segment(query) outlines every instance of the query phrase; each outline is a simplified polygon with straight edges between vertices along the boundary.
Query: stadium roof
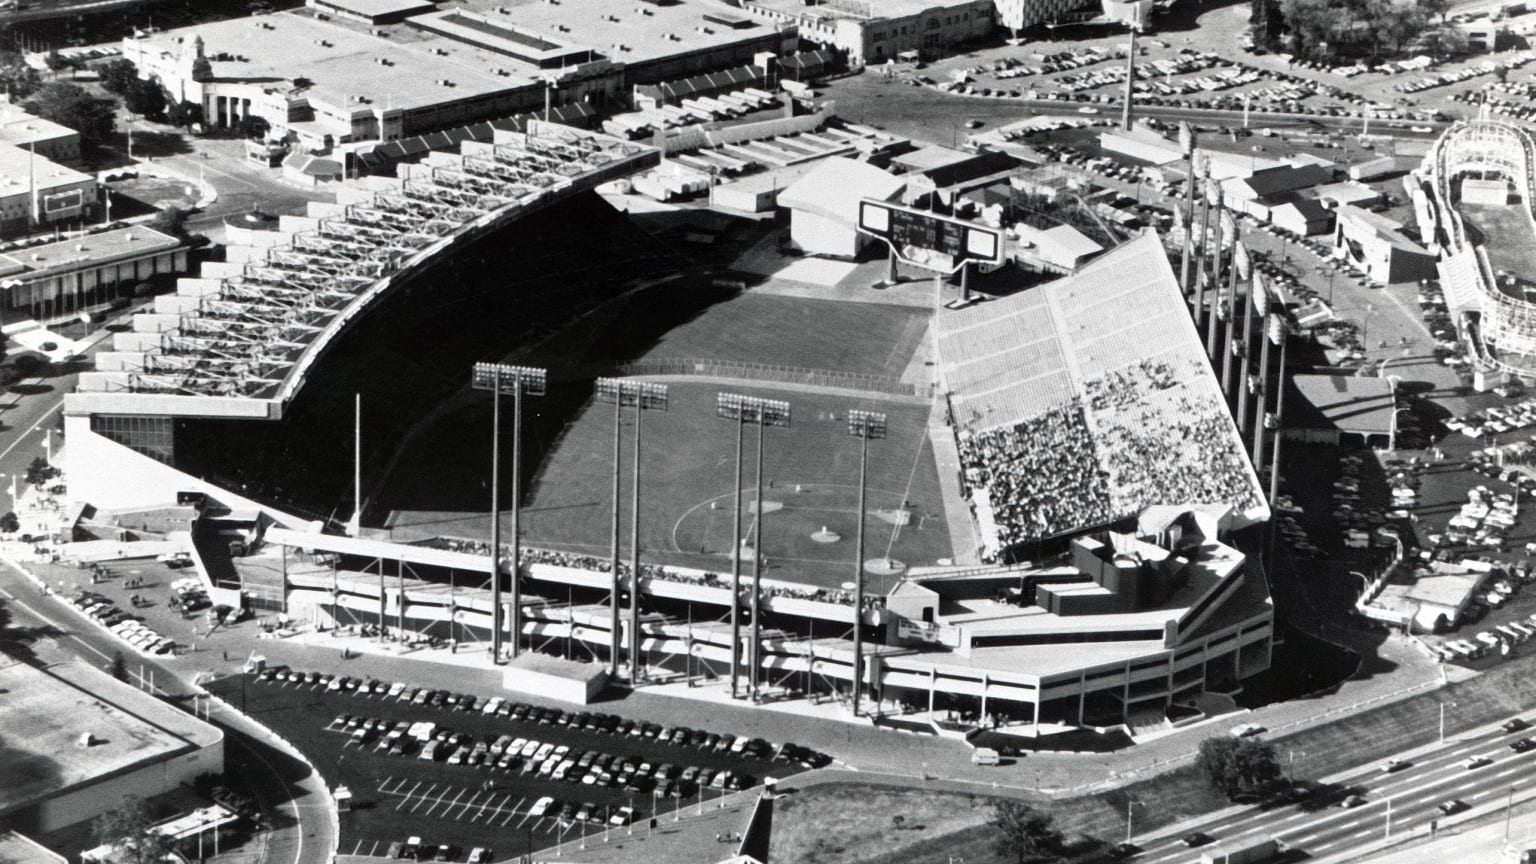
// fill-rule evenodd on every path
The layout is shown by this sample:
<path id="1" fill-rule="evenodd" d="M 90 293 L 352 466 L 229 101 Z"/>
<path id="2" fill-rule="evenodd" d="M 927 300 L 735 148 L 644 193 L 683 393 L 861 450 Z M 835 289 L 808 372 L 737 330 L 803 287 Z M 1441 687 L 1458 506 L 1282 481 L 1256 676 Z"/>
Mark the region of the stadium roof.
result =
<path id="1" fill-rule="evenodd" d="M 885 201 L 890 200 L 906 186 L 905 180 L 866 163 L 843 157 L 832 157 L 825 160 L 804 177 L 787 187 L 778 197 L 779 206 L 804 211 L 852 225 L 857 223 L 859 202 L 863 197 Z"/>
<path id="2" fill-rule="evenodd" d="M 137 767 L 217 742 L 223 733 L 190 715 L 84 664 L 65 663 L 43 670 L 17 661 L 0 668 L 0 728 L 5 729 L 5 746 L 0 761 L 0 818 L 55 794 L 133 770 Z M 79 746 L 85 734 L 91 735 L 94 744 Z"/>

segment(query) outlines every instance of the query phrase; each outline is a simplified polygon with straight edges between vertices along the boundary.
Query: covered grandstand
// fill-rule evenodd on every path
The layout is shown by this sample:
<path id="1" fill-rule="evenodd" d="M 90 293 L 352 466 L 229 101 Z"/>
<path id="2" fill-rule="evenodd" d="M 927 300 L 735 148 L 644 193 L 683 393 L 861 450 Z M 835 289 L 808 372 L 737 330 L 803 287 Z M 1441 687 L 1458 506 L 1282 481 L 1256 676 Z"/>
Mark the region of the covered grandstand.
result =
<path id="1" fill-rule="evenodd" d="M 1019 544 L 1078 532 L 1125 518 L 1156 504 L 1222 504 L 1236 509 L 1241 525 L 1268 517 L 1262 493 L 1157 236 L 1149 232 L 1109 252 L 1070 277 L 965 310 L 947 312 L 936 319 L 937 343 L 968 495 L 980 527 L 985 557 L 1006 559 Z"/>
<path id="2" fill-rule="evenodd" d="M 1529 133 L 1511 122 L 1492 119 L 1486 107 L 1478 118 L 1453 125 L 1437 141 L 1409 182 L 1423 239 L 1439 254 L 1438 271 L 1448 306 L 1480 362 L 1487 367 L 1528 378 L 1536 376 L 1536 238 L 1532 207 L 1536 199 L 1536 147 Z"/>
<path id="3" fill-rule="evenodd" d="M 670 270 L 673 262 L 589 193 L 594 186 L 655 162 L 655 150 L 600 135 L 536 121 L 525 134 L 499 132 L 495 143 L 465 144 L 463 155 L 438 154 L 396 178 L 370 178 L 333 205 L 312 205 L 308 217 L 283 217 L 280 231 L 264 232 L 258 247 L 231 247 L 227 261 L 206 263 L 199 278 L 182 278 L 175 294 L 157 297 L 153 309 L 135 316 L 131 331 L 118 333 L 65 403 L 71 445 L 65 456 L 74 494 L 101 507 L 173 500 L 176 492 L 200 488 L 237 507 L 263 503 L 287 513 L 323 519 L 348 499 L 347 465 L 316 455 L 313 441 L 345 438 L 353 395 L 362 394 L 377 437 L 370 437 L 364 465 L 381 466 L 414 420 L 464 384 L 471 362 L 506 351 L 510 334 L 573 316 L 596 301 L 590 291 L 617 292 L 624 281 Z M 514 291 L 501 276 L 500 256 L 519 250 L 525 263 Z M 596 252 L 577 249 L 583 224 L 592 236 L 613 237 Z M 500 235 L 535 211 L 546 215 L 512 239 Z M 556 289 L 565 292 L 558 307 L 549 308 L 534 299 Z M 594 266 L 605 273 L 596 287 L 577 277 Z M 482 315 L 466 316 L 460 306 L 474 297 Z M 510 326 L 497 320 L 514 308 L 526 310 Z M 559 266 L 570 268 L 558 285 L 549 280 Z M 439 338 L 432 351 L 420 351 L 422 338 Z M 230 440 L 243 442 L 240 454 L 229 453 Z M 441 277 L 430 284 L 420 277 L 431 270 Z M 630 262 L 607 271 L 615 256 Z M 116 472 L 92 470 L 111 463 Z"/>

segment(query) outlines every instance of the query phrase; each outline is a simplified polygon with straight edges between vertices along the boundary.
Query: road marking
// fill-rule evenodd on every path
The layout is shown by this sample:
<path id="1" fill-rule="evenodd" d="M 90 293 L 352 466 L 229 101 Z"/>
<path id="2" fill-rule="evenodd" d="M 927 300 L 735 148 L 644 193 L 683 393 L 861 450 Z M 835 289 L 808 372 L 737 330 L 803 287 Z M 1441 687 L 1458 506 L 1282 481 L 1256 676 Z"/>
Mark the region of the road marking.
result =
<path id="1" fill-rule="evenodd" d="M 520 798 L 518 802 L 509 809 L 507 817 L 502 821 L 499 827 L 505 827 L 514 817 L 518 815 L 527 799 L 526 796 Z M 523 820 L 526 821 L 526 815 Z M 521 826 L 522 822 L 518 824 Z"/>

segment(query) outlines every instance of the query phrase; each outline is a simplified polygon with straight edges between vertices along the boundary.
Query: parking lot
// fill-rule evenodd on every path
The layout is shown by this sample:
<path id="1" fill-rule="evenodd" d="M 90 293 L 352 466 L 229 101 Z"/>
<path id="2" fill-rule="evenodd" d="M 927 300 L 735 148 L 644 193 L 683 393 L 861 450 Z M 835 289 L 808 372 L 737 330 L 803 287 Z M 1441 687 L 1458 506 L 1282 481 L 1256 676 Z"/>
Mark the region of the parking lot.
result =
<path id="1" fill-rule="evenodd" d="M 259 674 L 235 675 L 209 684 L 210 689 L 294 743 L 311 758 L 332 787 L 346 785 L 353 795 L 351 810 L 341 815 L 342 851 L 402 858 L 414 837 L 421 857 L 461 862 L 476 848 L 492 849 L 498 859 L 630 823 L 642 828 L 654 813 L 664 818 L 709 806 L 732 791 L 759 787 L 766 778 L 780 778 L 829 761 L 824 755 L 783 743 L 734 737 L 729 730 L 672 728 L 632 721 L 600 710 L 565 710 L 321 673 L 268 669 Z"/>

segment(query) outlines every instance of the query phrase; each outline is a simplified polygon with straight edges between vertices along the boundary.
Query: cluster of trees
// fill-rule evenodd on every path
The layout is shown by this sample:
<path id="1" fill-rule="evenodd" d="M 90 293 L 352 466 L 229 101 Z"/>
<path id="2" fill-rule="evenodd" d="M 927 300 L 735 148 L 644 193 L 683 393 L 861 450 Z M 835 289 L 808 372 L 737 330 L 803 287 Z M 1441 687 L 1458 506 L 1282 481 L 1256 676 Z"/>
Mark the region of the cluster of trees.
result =
<path id="1" fill-rule="evenodd" d="M 28 112 L 76 130 L 80 133 L 82 142 L 88 145 L 102 145 L 111 137 L 115 127 L 115 100 L 95 96 L 80 86 L 66 82 L 52 82 L 41 87 L 22 105 Z"/>
<path id="2" fill-rule="evenodd" d="M 1274 791 L 1282 781 L 1283 775 L 1274 745 L 1259 739 L 1216 736 L 1201 742 L 1195 763 L 1212 789 L 1231 799 L 1243 794 L 1265 795 Z"/>
<path id="3" fill-rule="evenodd" d="M 189 101 L 175 99 L 155 80 L 140 79 L 136 65 L 127 59 L 118 59 L 101 66 L 100 75 L 103 88 L 122 99 L 124 107 L 132 113 L 154 120 L 160 120 L 181 128 L 188 128 L 203 121 L 202 106 Z"/>
<path id="4" fill-rule="evenodd" d="M 993 840 L 994 850 L 1000 857 L 1012 860 L 1019 864 L 1059 864 L 1069 859 L 1064 836 L 1054 825 L 1054 816 L 1023 801 L 1005 800 L 994 803 L 989 823 L 995 832 Z"/>
<path id="5" fill-rule="evenodd" d="M 1405 4 L 1392 0 L 1252 0 L 1252 22 L 1256 42 L 1272 49 L 1284 49 L 1301 58 L 1321 60 L 1349 57 L 1368 61 L 1398 55 L 1408 47 L 1419 44 L 1436 57 L 1457 53 L 1466 48 L 1457 31 L 1443 27 L 1451 0 L 1419 0 Z"/>

